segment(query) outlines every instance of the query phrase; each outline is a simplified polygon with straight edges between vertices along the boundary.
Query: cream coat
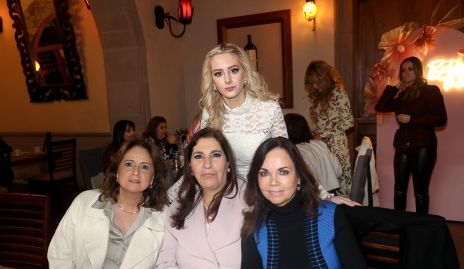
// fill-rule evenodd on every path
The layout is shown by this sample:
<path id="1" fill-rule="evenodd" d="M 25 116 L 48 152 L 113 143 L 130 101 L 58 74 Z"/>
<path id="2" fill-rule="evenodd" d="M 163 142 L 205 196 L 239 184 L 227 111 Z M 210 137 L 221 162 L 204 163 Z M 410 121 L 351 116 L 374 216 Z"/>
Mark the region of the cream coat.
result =
<path id="1" fill-rule="evenodd" d="M 96 209 L 92 207 L 100 195 L 99 191 L 91 190 L 82 193 L 75 199 L 61 221 L 51 241 L 48 251 L 49 269 L 77 268 L 81 269 L 88 268 L 102 268 L 103 263 L 106 255 L 109 235 L 109 220 L 104 214 L 103 209 Z M 121 269 L 130 268 L 153 268 L 155 264 L 160 246 L 162 242 L 164 231 L 164 212 L 153 211 L 152 217 L 146 220 L 138 230 L 134 234 L 123 261 L 120 267 Z"/>
<path id="2" fill-rule="evenodd" d="M 241 247 L 240 230 L 243 223 L 242 211 L 245 207 L 243 196 L 246 184 L 239 179 L 240 192 L 232 199 L 223 198 L 220 205 L 218 213 L 214 221 L 209 225 L 209 233 L 206 233 L 205 223 L 205 218 L 202 200 L 198 205 L 190 216 L 185 220 L 185 228 L 178 230 L 170 225 L 171 218 L 166 217 L 166 232 L 162 247 L 159 254 L 156 268 L 188 268 L 215 269 L 220 268 L 224 269 L 229 268 L 240 268 L 241 260 Z M 170 208 L 170 215 L 177 209 L 177 203 L 173 203 Z"/>

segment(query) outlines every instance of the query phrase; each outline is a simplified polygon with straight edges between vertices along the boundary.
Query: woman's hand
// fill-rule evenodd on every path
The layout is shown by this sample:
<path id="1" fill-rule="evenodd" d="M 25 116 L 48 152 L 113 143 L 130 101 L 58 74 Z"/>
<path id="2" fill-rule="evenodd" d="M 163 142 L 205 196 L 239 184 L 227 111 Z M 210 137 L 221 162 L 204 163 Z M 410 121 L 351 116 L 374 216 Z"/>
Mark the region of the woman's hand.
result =
<path id="1" fill-rule="evenodd" d="M 397 117 L 398 122 L 403 123 L 409 123 L 410 121 L 411 116 L 407 114 L 399 114 L 395 117 Z"/>
<path id="2" fill-rule="evenodd" d="M 362 205 L 350 199 L 346 198 L 342 196 L 331 196 L 327 199 L 330 201 L 336 204 L 344 204 L 352 207 L 356 206 L 360 206 Z"/>
<path id="3" fill-rule="evenodd" d="M 399 92 L 402 92 L 408 88 L 412 83 L 413 82 L 400 81 L 396 86 L 399 90 Z"/>

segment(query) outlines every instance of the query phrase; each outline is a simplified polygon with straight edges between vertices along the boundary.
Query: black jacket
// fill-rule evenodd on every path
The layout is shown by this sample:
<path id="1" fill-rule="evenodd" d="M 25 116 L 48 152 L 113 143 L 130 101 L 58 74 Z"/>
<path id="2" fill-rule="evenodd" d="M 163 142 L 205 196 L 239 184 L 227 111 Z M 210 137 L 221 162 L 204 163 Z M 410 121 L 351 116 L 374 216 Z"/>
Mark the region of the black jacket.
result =
<path id="1" fill-rule="evenodd" d="M 394 145 L 395 149 L 400 149 L 424 147 L 436 147 L 437 141 L 435 133 L 435 127 L 440 127 L 445 125 L 447 121 L 447 115 L 443 97 L 438 87 L 433 85 L 426 85 L 421 88 L 419 97 L 413 100 L 407 101 L 401 100 L 401 95 L 395 98 L 399 90 L 397 87 L 387 86 L 375 107 L 376 112 L 395 112 L 395 115 L 402 114 L 407 114 L 411 116 L 410 122 L 405 124 L 400 122 L 399 127 L 395 134 Z"/>

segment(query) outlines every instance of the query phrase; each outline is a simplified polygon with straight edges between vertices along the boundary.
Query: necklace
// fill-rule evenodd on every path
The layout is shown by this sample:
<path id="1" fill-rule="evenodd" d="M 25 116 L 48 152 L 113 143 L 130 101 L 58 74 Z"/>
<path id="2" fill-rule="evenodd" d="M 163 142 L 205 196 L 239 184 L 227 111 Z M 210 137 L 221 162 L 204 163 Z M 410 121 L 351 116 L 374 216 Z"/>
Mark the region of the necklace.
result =
<path id="1" fill-rule="evenodd" d="M 131 214 L 136 214 L 140 211 L 139 210 L 131 211 L 124 209 L 121 205 L 117 204 L 116 204 L 120 210 L 126 213 Z"/>

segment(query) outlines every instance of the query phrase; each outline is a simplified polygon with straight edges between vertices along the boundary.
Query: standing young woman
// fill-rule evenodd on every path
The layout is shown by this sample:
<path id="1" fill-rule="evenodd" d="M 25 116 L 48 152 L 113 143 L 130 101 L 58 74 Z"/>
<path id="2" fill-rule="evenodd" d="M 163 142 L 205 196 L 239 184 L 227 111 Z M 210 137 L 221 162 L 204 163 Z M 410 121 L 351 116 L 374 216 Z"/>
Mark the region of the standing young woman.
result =
<path id="1" fill-rule="evenodd" d="M 202 111 L 201 128 L 210 127 L 218 129 L 222 131 L 231 145 L 235 155 L 238 169 L 238 175 L 245 180 L 255 149 L 267 138 L 280 136 L 288 137 L 281 109 L 277 101 L 278 97 L 268 91 L 268 86 L 260 74 L 252 70 L 249 59 L 245 51 L 236 45 L 226 43 L 217 46 L 207 53 L 203 66 L 201 89 L 203 94 L 199 102 Z"/>
<path id="2" fill-rule="evenodd" d="M 308 65 L 305 76 L 305 88 L 308 93 L 310 105 L 309 112 L 309 125 L 316 138 L 322 139 L 337 158 L 342 168 L 342 175 L 339 179 L 340 187 L 337 192 L 342 196 L 349 197 L 351 189 L 352 172 L 351 170 L 350 155 L 347 140 L 346 131 L 354 126 L 354 121 L 348 96 L 343 86 L 339 73 L 330 65 L 323 61 L 313 61 Z"/>
<path id="3" fill-rule="evenodd" d="M 398 86 L 387 86 L 375 107 L 377 112 L 394 112 L 400 128 L 395 132 L 394 143 L 395 150 L 394 163 L 395 184 L 394 189 L 394 208 L 400 210 L 406 210 L 407 189 L 410 175 L 412 174 L 417 212 L 428 213 L 429 205 L 428 189 L 437 154 L 437 140 L 434 127 L 440 127 L 445 125 L 447 121 L 447 115 L 443 97 L 438 87 L 433 85 L 428 85 L 423 76 L 422 62 L 414 56 L 406 59 L 400 65 L 399 82 Z"/>
<path id="4" fill-rule="evenodd" d="M 350 225 L 342 210 L 333 203 L 320 200 L 316 181 L 309 171 L 297 148 L 286 138 L 279 137 L 269 139 L 262 143 L 256 151 L 250 169 L 247 188 L 245 192 L 245 201 L 251 209 L 244 213 L 244 224 L 242 230 L 242 269 L 277 268 L 332 268 L 359 269 L 366 268 L 364 258 Z"/>
<path id="5" fill-rule="evenodd" d="M 138 140 L 134 140 L 122 146 L 116 154 L 112 163 L 106 171 L 105 180 L 100 190 L 91 190 L 83 192 L 77 196 L 60 222 L 50 243 L 48 251 L 49 268 L 153 268 L 155 263 L 164 233 L 164 207 L 167 201 L 165 177 L 166 173 L 162 158 L 158 150 L 150 143 Z"/>

